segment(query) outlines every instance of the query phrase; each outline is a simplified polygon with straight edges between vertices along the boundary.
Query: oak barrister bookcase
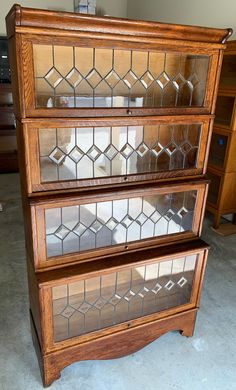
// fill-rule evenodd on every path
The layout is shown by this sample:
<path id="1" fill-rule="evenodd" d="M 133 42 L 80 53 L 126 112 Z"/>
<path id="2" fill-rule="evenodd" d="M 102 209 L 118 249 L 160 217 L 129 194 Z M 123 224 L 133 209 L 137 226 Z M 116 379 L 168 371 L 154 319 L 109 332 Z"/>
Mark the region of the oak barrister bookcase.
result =
<path id="1" fill-rule="evenodd" d="M 7 15 L 7 28 L 9 41 L 20 161 L 28 266 L 32 332 L 45 386 L 49 385 L 60 376 L 60 371 L 66 366 L 78 360 L 115 358 L 134 352 L 168 331 L 179 330 L 186 336 L 192 336 L 199 303 L 208 247 L 200 238 L 208 186 L 205 175 L 218 81 L 225 41 L 230 34 L 230 30 L 225 30 L 173 25 L 28 9 L 15 5 Z"/>

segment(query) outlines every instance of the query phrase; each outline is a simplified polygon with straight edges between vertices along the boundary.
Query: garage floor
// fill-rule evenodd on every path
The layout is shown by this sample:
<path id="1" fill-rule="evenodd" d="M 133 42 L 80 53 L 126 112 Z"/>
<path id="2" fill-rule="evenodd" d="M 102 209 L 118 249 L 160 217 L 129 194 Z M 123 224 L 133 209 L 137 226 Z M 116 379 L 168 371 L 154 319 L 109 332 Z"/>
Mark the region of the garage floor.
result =
<path id="1" fill-rule="evenodd" d="M 137 353 L 121 359 L 106 361 L 91 361 L 76 363 L 63 370 L 61 379 L 52 385 L 50 389 L 77 390 L 155 390 L 159 389 L 200 390 L 236 390 L 236 235 L 225 237 L 218 236 L 210 228 L 210 219 L 206 219 L 203 231 L 203 237 L 211 246 L 201 304 L 201 309 L 198 315 L 194 337 L 190 338 L 181 337 L 178 332 L 172 332 L 163 336 Z M 27 280 L 26 273 L 23 224 L 19 185 L 19 177 L 16 173 L 9 175 L 0 175 L 0 203 L 3 203 L 3 210 L 0 214 L 0 390 L 35 390 L 42 389 L 42 385 L 35 353 L 32 345 L 29 325 L 28 312 Z"/>

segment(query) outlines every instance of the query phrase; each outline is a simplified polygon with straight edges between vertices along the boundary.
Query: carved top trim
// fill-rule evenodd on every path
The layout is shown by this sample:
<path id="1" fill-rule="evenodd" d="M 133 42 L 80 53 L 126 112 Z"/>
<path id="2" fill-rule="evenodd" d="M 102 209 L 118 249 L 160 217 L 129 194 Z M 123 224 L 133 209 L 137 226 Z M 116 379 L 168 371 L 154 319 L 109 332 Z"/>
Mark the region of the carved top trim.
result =
<path id="1" fill-rule="evenodd" d="M 20 26 L 25 28 L 29 27 L 32 34 L 32 28 L 36 28 L 35 33 L 39 33 L 38 30 L 52 29 L 59 30 L 70 31 L 74 33 L 77 32 L 100 33 L 111 34 L 118 36 L 127 35 L 149 38 L 162 38 L 172 40 L 181 40 L 186 41 L 201 42 L 210 44 L 225 43 L 228 38 L 232 35 L 232 29 L 221 29 L 182 25 L 160 23 L 154 22 L 140 21 L 110 17 L 102 17 L 66 12 L 60 12 L 29 8 L 25 8 L 15 4 L 11 9 L 6 17 L 7 29 L 8 38 L 14 35 L 16 26 Z"/>

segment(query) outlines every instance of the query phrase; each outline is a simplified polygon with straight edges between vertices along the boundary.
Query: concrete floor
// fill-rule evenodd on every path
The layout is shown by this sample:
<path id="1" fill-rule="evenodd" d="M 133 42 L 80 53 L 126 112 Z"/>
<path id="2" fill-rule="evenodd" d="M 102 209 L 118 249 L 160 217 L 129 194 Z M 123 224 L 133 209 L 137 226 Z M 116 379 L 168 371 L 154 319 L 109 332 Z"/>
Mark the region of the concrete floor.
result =
<path id="1" fill-rule="evenodd" d="M 106 361 L 89 361 L 76 363 L 63 370 L 61 379 L 52 385 L 50 389 L 77 390 L 156 390 L 160 389 L 171 390 L 236 390 L 236 242 L 236 236 L 221 237 L 215 234 L 210 228 L 210 219 L 206 219 L 204 224 L 203 237 L 211 246 L 200 310 L 198 315 L 194 337 L 190 338 L 181 337 L 178 332 L 172 332 L 163 336 L 137 353 L 121 359 Z M 0 390 L 35 390 L 42 389 L 42 385 L 36 357 L 31 340 L 28 316 L 28 301 L 23 226 L 19 186 L 19 178 L 17 174 L 0 175 L 0 203 L 4 203 L 4 210 L 0 214 Z"/>

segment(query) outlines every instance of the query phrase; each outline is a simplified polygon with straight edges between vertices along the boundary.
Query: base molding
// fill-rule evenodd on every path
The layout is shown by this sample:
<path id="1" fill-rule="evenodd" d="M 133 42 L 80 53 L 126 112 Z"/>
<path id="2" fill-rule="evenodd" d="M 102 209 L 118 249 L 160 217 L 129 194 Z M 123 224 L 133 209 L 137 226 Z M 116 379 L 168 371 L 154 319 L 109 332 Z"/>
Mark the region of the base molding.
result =
<path id="1" fill-rule="evenodd" d="M 56 380 L 60 378 L 61 372 L 65 367 L 73 363 L 84 360 L 101 360 L 119 358 L 133 353 L 139 350 L 149 344 L 162 335 L 170 331 L 174 331 L 179 330 L 182 336 L 190 337 L 193 335 L 196 320 L 197 308 L 190 310 L 153 321 L 155 322 L 148 323 L 112 334 L 88 341 L 82 344 L 73 345 L 60 350 L 43 355 L 40 346 L 32 315 L 30 316 L 31 320 L 32 336 L 38 358 L 42 376 L 43 383 L 45 387 L 50 386 Z"/>

